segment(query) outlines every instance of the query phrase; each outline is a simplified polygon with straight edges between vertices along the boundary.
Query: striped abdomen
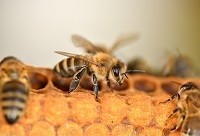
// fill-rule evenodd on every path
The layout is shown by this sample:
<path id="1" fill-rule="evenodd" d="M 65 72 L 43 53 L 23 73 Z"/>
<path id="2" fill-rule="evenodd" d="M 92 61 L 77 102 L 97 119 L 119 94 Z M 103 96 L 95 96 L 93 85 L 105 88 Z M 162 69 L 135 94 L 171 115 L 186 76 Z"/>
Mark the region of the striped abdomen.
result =
<path id="1" fill-rule="evenodd" d="M 88 64 L 84 61 L 80 59 L 76 58 L 68 58 L 66 59 L 65 59 L 61 61 L 57 64 L 56 65 L 54 68 L 54 71 L 63 77 L 72 77 L 76 72 L 82 68 L 82 66 L 84 66 Z"/>
<path id="2" fill-rule="evenodd" d="M 20 82 L 16 81 L 10 81 L 6 83 L 5 83 L 3 87 L 2 86 L 0 101 L 1 101 L 1 105 L 3 112 L 5 118 L 8 123 L 11 124 L 15 123 L 19 118 L 23 112 L 25 108 L 27 100 L 28 92 L 28 91 L 25 85 Z"/>

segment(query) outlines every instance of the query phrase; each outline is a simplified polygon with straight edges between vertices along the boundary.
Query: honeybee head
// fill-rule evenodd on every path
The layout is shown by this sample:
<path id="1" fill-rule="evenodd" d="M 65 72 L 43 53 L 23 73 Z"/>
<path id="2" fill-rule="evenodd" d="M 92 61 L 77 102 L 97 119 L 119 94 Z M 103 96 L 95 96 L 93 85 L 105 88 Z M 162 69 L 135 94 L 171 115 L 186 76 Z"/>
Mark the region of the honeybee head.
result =
<path id="1" fill-rule="evenodd" d="M 14 80 L 19 79 L 17 78 L 21 77 L 21 74 L 22 72 L 25 68 L 22 62 L 14 57 L 10 56 L 5 58 L 0 62 L 0 70 L 2 74 L 1 75 L 5 78 L 11 79 Z"/>
<path id="2" fill-rule="evenodd" d="M 126 72 L 126 67 L 124 63 L 120 61 L 118 61 L 116 65 L 113 66 L 111 70 L 112 76 L 114 78 L 114 82 L 115 80 L 120 86 L 124 80 L 124 74 L 121 74 Z"/>
<path id="3" fill-rule="evenodd" d="M 125 76 L 128 80 L 128 78 L 127 74 L 129 73 L 138 72 L 146 72 L 142 70 L 127 70 L 127 68 L 123 62 L 119 61 L 116 66 L 115 64 L 112 68 L 112 74 L 115 80 L 120 85 L 123 83 L 124 79 Z"/>
<path id="4" fill-rule="evenodd" d="M 184 84 L 180 87 L 180 91 L 183 92 L 189 91 L 192 90 L 200 88 L 193 82 L 188 82 Z"/>

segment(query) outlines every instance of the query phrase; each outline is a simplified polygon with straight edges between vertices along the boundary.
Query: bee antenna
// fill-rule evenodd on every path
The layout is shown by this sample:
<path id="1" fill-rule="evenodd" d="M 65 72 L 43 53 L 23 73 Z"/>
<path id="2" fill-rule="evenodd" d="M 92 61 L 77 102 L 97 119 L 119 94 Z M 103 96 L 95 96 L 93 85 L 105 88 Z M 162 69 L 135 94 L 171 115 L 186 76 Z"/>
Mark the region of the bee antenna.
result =
<path id="1" fill-rule="evenodd" d="M 141 73 L 145 73 L 147 71 L 141 70 L 128 70 L 124 73 L 133 73 L 137 72 Z"/>
<path id="2" fill-rule="evenodd" d="M 143 70 L 127 70 L 127 71 L 121 74 L 122 75 L 124 75 L 128 80 L 128 76 L 125 74 L 129 73 L 133 73 L 138 72 L 145 73 L 145 71 Z"/>
<path id="3" fill-rule="evenodd" d="M 173 83 L 180 85 L 183 85 L 181 83 L 174 81 L 170 81 Z"/>
<path id="4" fill-rule="evenodd" d="M 126 73 L 127 72 L 121 74 L 124 75 L 128 80 L 128 75 L 127 77 Z"/>

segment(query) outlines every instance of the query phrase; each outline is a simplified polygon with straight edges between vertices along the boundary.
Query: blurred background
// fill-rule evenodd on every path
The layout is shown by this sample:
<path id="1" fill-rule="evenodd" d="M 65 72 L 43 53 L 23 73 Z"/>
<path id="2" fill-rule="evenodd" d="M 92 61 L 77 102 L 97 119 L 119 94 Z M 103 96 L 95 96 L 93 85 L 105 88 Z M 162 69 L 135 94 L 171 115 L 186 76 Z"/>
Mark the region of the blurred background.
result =
<path id="1" fill-rule="evenodd" d="M 162 67 L 166 61 L 166 57 L 171 53 L 176 55 L 185 54 L 191 57 L 197 67 L 200 68 L 200 52 L 200 0 L 194 0 L 189 1 L 183 0 L 169 0 L 165 1 L 157 0 L 101 0 L 29 0 L 0 0 L 0 58 L 10 55 L 16 56 L 23 61 L 28 64 L 36 66 L 48 67 L 52 67 L 64 57 L 54 53 L 55 50 L 65 51 L 75 53 L 83 53 L 83 49 L 74 47 L 71 41 L 71 34 L 78 34 L 95 43 L 102 43 L 109 47 L 113 44 L 113 43 L 120 35 L 132 33 L 137 33 L 139 36 L 138 40 L 116 51 L 115 54 L 125 62 L 127 62 L 137 56 L 144 58 L 149 64 L 158 67 Z"/>

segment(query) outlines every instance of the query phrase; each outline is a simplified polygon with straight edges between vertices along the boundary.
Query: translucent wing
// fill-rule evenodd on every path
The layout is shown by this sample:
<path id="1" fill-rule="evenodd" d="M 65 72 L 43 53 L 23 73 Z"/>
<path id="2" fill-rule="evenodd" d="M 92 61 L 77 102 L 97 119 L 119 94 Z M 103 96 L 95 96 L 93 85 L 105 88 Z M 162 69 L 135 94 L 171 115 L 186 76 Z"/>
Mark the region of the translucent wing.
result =
<path id="1" fill-rule="evenodd" d="M 79 35 L 72 35 L 71 39 L 74 45 L 78 47 L 85 47 L 83 48 L 87 51 L 86 52 L 95 54 L 97 52 L 101 52 L 103 51 L 99 48 L 95 46 L 93 46 L 95 45 L 83 37 Z"/>
<path id="2" fill-rule="evenodd" d="M 125 45 L 127 45 L 132 42 L 136 41 L 139 37 L 139 34 L 135 33 L 136 34 L 130 34 L 122 36 L 121 36 L 115 41 L 113 45 L 109 51 L 111 53 L 117 49 Z"/>
<path id="3" fill-rule="evenodd" d="M 71 57 L 83 60 L 84 61 L 98 66 L 98 64 L 94 63 L 92 60 L 85 56 L 80 55 L 71 53 L 59 51 L 54 51 L 54 52 L 64 56 Z"/>

